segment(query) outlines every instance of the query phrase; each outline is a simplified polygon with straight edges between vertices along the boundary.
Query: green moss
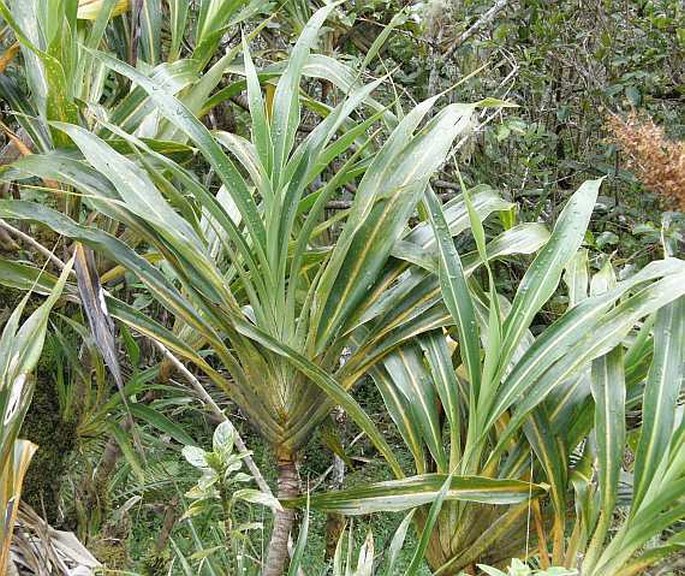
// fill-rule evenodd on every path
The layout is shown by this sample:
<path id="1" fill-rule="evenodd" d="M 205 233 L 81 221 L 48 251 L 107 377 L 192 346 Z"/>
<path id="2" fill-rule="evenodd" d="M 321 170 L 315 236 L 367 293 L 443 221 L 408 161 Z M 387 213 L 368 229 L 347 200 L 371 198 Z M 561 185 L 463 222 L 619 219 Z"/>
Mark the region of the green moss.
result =
<path id="1" fill-rule="evenodd" d="M 130 563 L 125 544 L 116 539 L 106 538 L 102 538 L 89 543 L 89 549 L 94 556 L 109 570 L 119 570 L 126 569 Z"/>
<path id="2" fill-rule="evenodd" d="M 0 326 L 4 326 L 6 321 L 17 306 L 23 295 L 23 292 L 1 285 L 0 283 Z"/>
<path id="3" fill-rule="evenodd" d="M 70 523 L 61 517 L 59 506 L 59 498 L 61 482 L 65 475 L 68 458 L 76 442 L 76 423 L 62 421 L 54 384 L 49 375 L 39 373 L 32 402 L 21 432 L 21 437 L 28 439 L 38 445 L 39 449 L 34 456 L 25 481 L 23 497 L 27 503 L 45 515 L 45 519 L 54 526 L 72 529 Z"/>
<path id="4" fill-rule="evenodd" d="M 167 549 L 160 552 L 151 552 L 146 556 L 142 562 L 141 573 L 144 576 L 166 576 L 172 558 L 170 550 Z"/>

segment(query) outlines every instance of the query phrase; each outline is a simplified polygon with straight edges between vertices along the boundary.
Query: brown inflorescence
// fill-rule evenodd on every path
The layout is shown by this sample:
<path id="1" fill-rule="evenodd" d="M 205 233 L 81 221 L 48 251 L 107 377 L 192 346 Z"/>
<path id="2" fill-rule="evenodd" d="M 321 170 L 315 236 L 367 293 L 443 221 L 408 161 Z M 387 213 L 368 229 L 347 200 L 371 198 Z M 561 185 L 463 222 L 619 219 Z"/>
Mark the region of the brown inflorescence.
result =
<path id="1" fill-rule="evenodd" d="M 627 166 L 648 189 L 662 196 L 666 208 L 685 211 L 685 141 L 672 141 L 665 136 L 664 130 L 647 117 L 643 117 L 632 111 L 625 119 L 613 114 L 609 119 L 607 124 L 613 138 L 628 157 Z"/>

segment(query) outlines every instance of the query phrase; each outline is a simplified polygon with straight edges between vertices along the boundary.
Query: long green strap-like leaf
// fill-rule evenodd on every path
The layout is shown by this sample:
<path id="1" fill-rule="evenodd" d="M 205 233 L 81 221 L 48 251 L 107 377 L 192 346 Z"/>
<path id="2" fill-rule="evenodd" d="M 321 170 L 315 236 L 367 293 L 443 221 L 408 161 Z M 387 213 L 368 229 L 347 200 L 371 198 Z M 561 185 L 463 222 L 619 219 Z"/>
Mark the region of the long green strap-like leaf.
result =
<path id="1" fill-rule="evenodd" d="M 575 324 L 583 315 L 577 316 L 573 313 L 585 308 L 586 302 L 590 305 L 587 311 L 592 313 L 592 304 L 596 304 L 595 298 L 589 298 L 567 313 L 560 324 L 568 328 L 575 327 L 569 335 L 569 342 L 564 344 L 563 356 L 550 366 L 537 379 L 526 382 L 523 388 L 526 394 L 518 404 L 516 411 L 499 440 L 500 448 L 504 448 L 504 443 L 512 431 L 517 429 L 525 415 L 545 398 L 549 392 L 560 382 L 574 375 L 587 363 L 607 353 L 621 343 L 624 337 L 636 322 L 675 300 L 685 293 L 685 270 L 679 273 L 671 274 L 650 285 L 621 303 L 612 310 L 585 324 Z M 618 288 L 609 292 L 614 299 Z M 571 322 L 567 324 L 563 321 L 566 315 Z"/>
<path id="2" fill-rule="evenodd" d="M 397 480 L 385 481 L 309 497 L 310 505 L 313 509 L 328 512 L 337 512 L 347 515 L 360 515 L 378 512 L 396 512 L 410 509 L 433 502 L 441 491 L 450 475 L 445 474 L 427 474 Z M 545 493 L 544 487 L 518 480 L 494 479 L 476 476 L 452 476 L 446 490 L 445 499 L 497 505 L 507 505 L 527 501 L 531 495 L 537 498 Z M 291 501 L 290 506 L 305 504 L 306 498 Z"/>
<path id="3" fill-rule="evenodd" d="M 601 554 L 605 540 L 613 519 L 625 442 L 625 381 L 623 348 L 619 346 L 609 353 L 593 361 L 591 385 L 592 393 L 595 403 L 595 433 L 598 449 L 600 516 L 583 563 L 584 570 L 590 571 Z"/>
<path id="4" fill-rule="evenodd" d="M 169 61 L 174 61 L 179 57 L 184 35 L 186 28 L 186 22 L 188 13 L 189 3 L 184 0 L 168 0 L 169 12 L 169 26 L 171 34 L 171 41 L 168 56 Z"/>
<path id="5" fill-rule="evenodd" d="M 557 221 L 549 241 L 536 257 L 520 283 L 510 311 L 504 323 L 504 330 L 498 375 L 503 374 L 522 336 L 534 317 L 555 291 L 565 266 L 576 253 L 582 242 L 593 210 L 598 192 L 603 179 L 585 182 L 568 201 Z"/>
<path id="6" fill-rule="evenodd" d="M 237 17 L 239 10 L 247 5 L 247 0 L 201 0 L 198 16 L 196 20 L 195 43 L 195 48 L 192 55 L 193 59 L 197 61 L 200 68 L 204 68 L 217 51 L 221 38 L 227 32 L 226 27 Z"/>
<path id="7" fill-rule="evenodd" d="M 414 459 L 414 466 L 419 474 L 426 472 L 426 460 L 424 452 L 424 445 L 422 441 L 420 432 L 415 424 L 412 412 L 412 407 L 395 385 L 393 379 L 381 362 L 370 368 L 369 373 L 382 397 L 388 413 L 394 422 L 407 448 Z"/>
<path id="8" fill-rule="evenodd" d="M 479 393 L 481 377 L 480 356 L 480 346 L 475 311 L 464 273 L 460 258 L 453 241 L 438 199 L 432 189 L 427 188 L 424 199 L 434 231 L 437 242 L 440 264 L 440 283 L 445 304 L 453 319 L 459 335 L 460 355 L 464 364 L 470 384 L 477 399 Z"/>
<path id="9" fill-rule="evenodd" d="M 399 349 L 384 359 L 383 363 L 391 378 L 393 385 L 402 393 L 404 408 L 409 414 L 408 418 L 422 437 L 437 465 L 437 471 L 446 472 L 448 464 L 442 440 L 442 429 L 437 408 L 438 400 L 433 382 L 425 368 L 423 356 L 418 348 L 410 345 Z"/>
<path id="10" fill-rule="evenodd" d="M 296 131 L 300 121 L 300 106 L 299 87 L 302 71 L 320 28 L 330 13 L 335 8 L 335 4 L 330 4 L 319 9 L 307 23 L 290 55 L 286 69 L 279 81 L 274 95 L 272 129 L 271 133 L 273 141 L 274 150 L 273 159 L 274 188 L 281 188 L 280 176 L 294 143 Z"/>
<path id="11" fill-rule="evenodd" d="M 461 422 L 459 400 L 459 386 L 445 336 L 440 332 L 432 332 L 421 338 L 420 344 L 424 351 L 426 362 L 434 383 L 447 420 L 450 441 L 449 450 L 449 468 L 454 469 L 457 465 L 461 456 Z"/>
<path id="12" fill-rule="evenodd" d="M 632 513 L 638 509 L 654 477 L 655 472 L 665 454 L 674 430 L 678 396 L 685 382 L 685 297 L 682 297 L 657 312 L 654 330 L 654 354 L 645 389 L 642 410 L 643 424 L 635 458 Z"/>
<path id="13" fill-rule="evenodd" d="M 387 549 L 386 555 L 387 561 L 383 575 L 384 576 L 395 576 L 396 572 L 396 568 L 395 568 L 400 552 L 403 547 L 405 541 L 406 535 L 414 515 L 415 511 L 413 509 L 405 516 L 395 532 Z"/>
<path id="14" fill-rule="evenodd" d="M 153 65 L 159 61 L 160 55 L 162 32 L 162 11 L 161 0 L 147 0 L 143 3 L 140 18 L 141 41 L 140 45 L 142 55 L 146 62 Z"/>
<path id="15" fill-rule="evenodd" d="M 529 442 L 542 466 L 545 473 L 545 482 L 550 485 L 550 496 L 554 514 L 552 526 L 553 552 L 553 563 L 560 564 L 563 560 L 564 533 L 566 514 L 567 454 L 561 438 L 552 432 L 548 415 L 543 406 L 539 406 L 526 421 L 523 428 Z"/>
<path id="16" fill-rule="evenodd" d="M 264 250 L 265 246 L 265 230 L 255 202 L 244 180 L 234 165 L 224 153 L 207 128 L 177 99 L 162 89 L 157 83 L 129 65 L 101 52 L 93 51 L 94 55 L 113 70 L 127 77 L 145 90 L 164 116 L 178 127 L 199 147 L 226 187 L 231 193 L 251 234 L 255 247 L 263 262 L 266 262 Z"/>
<path id="17" fill-rule="evenodd" d="M 243 50 L 249 107 L 252 122 L 251 129 L 252 140 L 262 164 L 267 171 L 271 170 L 273 159 L 273 148 L 270 127 L 267 120 L 265 105 L 257 72 L 252 59 L 246 39 L 243 37 Z"/>

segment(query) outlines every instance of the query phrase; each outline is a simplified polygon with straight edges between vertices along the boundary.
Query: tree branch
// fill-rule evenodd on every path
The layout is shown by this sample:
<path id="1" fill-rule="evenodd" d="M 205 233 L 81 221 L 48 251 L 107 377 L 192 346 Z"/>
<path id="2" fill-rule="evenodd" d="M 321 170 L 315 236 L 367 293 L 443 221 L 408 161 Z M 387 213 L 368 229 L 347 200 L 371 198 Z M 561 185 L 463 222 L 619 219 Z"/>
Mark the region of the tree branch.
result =
<path id="1" fill-rule="evenodd" d="M 443 57 L 448 58 L 466 41 L 479 31 L 482 28 L 490 24 L 495 18 L 508 4 L 508 0 L 496 0 L 492 7 L 482 14 L 480 18 L 471 26 L 456 38 L 451 47 L 444 53 Z"/>

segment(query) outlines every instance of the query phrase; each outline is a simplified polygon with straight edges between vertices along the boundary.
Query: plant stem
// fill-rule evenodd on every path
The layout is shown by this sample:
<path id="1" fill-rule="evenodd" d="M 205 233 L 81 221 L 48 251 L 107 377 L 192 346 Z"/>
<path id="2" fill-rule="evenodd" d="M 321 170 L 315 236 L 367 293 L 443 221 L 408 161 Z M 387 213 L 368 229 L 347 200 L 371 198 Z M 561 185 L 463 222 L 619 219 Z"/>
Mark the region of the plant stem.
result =
<path id="1" fill-rule="evenodd" d="M 224 519 L 225 540 L 226 554 L 228 562 L 228 570 L 230 574 L 235 573 L 235 555 L 232 542 L 232 515 L 230 498 L 231 500 L 230 492 L 228 491 L 224 481 L 221 481 L 220 496 L 222 504 Z"/>
<path id="2" fill-rule="evenodd" d="M 275 512 L 274 522 L 264 569 L 263 576 L 282 576 L 285 570 L 288 553 L 287 546 L 294 519 L 294 509 L 284 508 Z M 295 498 L 299 493 L 299 487 L 298 476 L 293 453 L 283 453 L 278 455 L 278 499 Z"/>

